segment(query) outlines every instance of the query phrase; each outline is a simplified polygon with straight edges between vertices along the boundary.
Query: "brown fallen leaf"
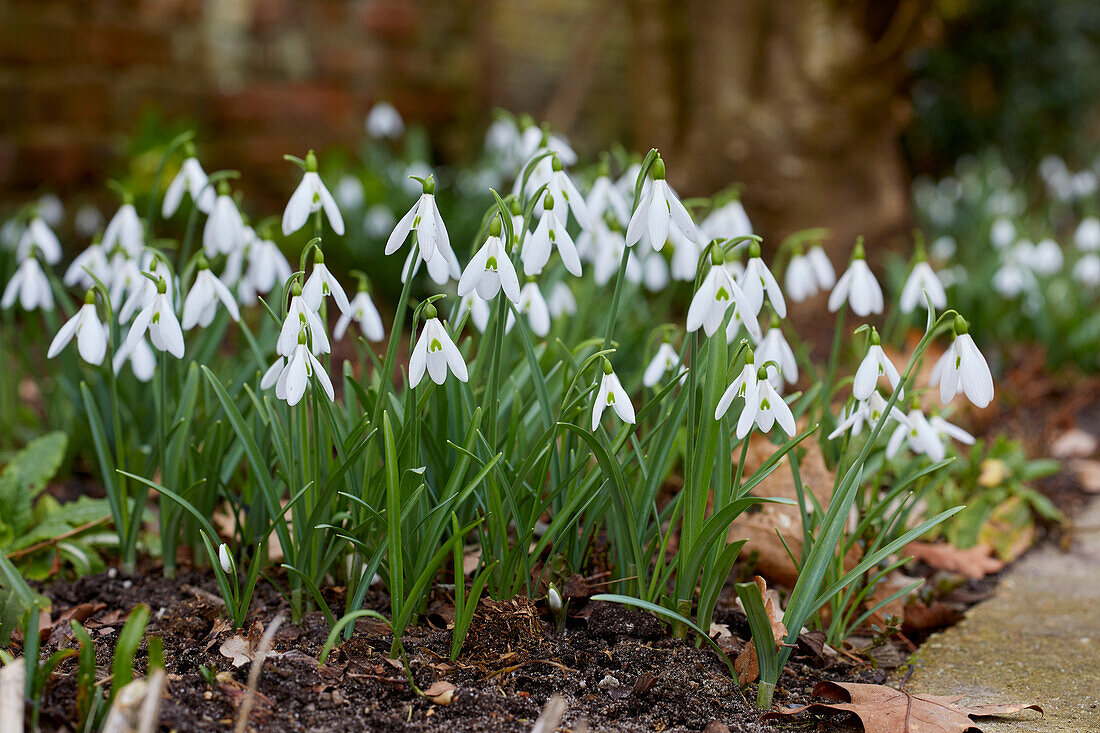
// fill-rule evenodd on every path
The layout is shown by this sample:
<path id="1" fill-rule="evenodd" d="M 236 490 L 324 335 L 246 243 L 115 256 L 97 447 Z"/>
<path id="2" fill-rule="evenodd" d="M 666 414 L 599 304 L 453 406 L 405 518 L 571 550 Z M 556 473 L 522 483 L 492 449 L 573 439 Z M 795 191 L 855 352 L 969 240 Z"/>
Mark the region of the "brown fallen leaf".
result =
<path id="1" fill-rule="evenodd" d="M 456 688 L 454 684 L 444 680 L 437 680 L 424 691 L 424 695 L 434 703 L 443 706 L 451 705 Z"/>
<path id="2" fill-rule="evenodd" d="M 782 614 L 774 598 L 770 597 L 767 591 L 766 583 L 762 577 L 755 575 L 755 581 L 764 600 L 766 614 L 770 622 L 772 635 L 777 648 L 788 633 L 781 619 Z M 734 662 L 735 671 L 737 672 L 739 684 L 744 685 L 755 681 L 759 675 L 759 669 L 755 643 L 747 643 Z"/>
<path id="3" fill-rule="evenodd" d="M 1005 562 L 994 556 L 994 549 L 987 545 L 979 544 L 967 549 L 959 549 L 947 543 L 931 543 L 916 541 L 910 543 L 903 549 L 902 554 L 924 562 L 934 568 L 957 573 L 973 579 L 979 579 L 1004 569 Z"/>
<path id="4" fill-rule="evenodd" d="M 254 649 L 248 640 L 238 634 L 225 640 L 219 647 L 219 651 L 222 655 L 231 660 L 234 667 L 240 667 L 253 660 L 254 654 Z"/>
<path id="5" fill-rule="evenodd" d="M 1078 459 L 1071 462 L 1071 466 L 1076 472 L 1082 488 L 1089 493 L 1100 493 L 1100 460 L 1090 459 Z"/>
<path id="6" fill-rule="evenodd" d="M 766 713 L 761 720 L 782 719 L 808 711 L 813 713 L 846 712 L 855 714 L 863 724 L 865 733 L 964 733 L 971 730 L 981 730 L 969 716 L 997 716 L 1033 709 L 1042 714 L 1042 708 L 1034 704 L 984 705 L 958 705 L 961 696 L 942 696 L 923 694 L 911 694 L 880 685 L 820 681 L 813 690 L 814 696 L 827 698 L 839 702 L 815 703 L 807 706 Z"/>
<path id="7" fill-rule="evenodd" d="M 1087 457 L 1096 453 L 1098 446 L 1098 439 L 1090 433 L 1075 427 L 1067 430 L 1061 434 L 1052 442 L 1050 447 L 1052 455 L 1057 458 L 1064 458 Z"/>

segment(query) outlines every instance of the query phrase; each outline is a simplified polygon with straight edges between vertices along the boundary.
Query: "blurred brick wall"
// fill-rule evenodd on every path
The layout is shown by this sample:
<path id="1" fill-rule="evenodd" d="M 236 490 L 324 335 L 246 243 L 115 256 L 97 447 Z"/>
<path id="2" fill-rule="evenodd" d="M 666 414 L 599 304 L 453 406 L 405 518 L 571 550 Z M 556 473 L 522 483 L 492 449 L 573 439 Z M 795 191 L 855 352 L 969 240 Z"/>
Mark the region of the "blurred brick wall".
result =
<path id="1" fill-rule="evenodd" d="M 560 128 L 586 130 L 588 139 L 601 146 L 621 135 L 626 113 L 622 98 L 625 30 L 613 3 L 588 0 L 0 0 L 0 198 L 16 201 L 48 188 L 64 195 L 102 188 L 104 176 L 120 172 L 128 140 L 144 114 L 157 109 L 165 124 L 185 121 L 200 128 L 200 152 L 208 169 L 235 168 L 245 172 L 241 185 L 250 196 L 273 197 L 292 183 L 281 154 L 353 144 L 360 138 L 365 112 L 379 99 L 391 100 L 407 118 L 426 124 L 442 157 L 453 157 L 477 142 L 494 104 L 551 117 Z"/>

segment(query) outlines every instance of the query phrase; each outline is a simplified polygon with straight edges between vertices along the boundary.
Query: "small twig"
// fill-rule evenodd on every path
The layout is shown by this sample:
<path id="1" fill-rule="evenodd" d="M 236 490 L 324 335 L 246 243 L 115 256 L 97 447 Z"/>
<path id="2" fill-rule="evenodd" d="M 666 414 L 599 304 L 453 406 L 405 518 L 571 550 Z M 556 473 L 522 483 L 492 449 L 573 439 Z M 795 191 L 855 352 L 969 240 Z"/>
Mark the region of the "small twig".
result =
<path id="1" fill-rule="evenodd" d="M 274 619 L 265 631 L 257 647 L 249 673 L 247 689 L 239 709 L 238 718 L 235 728 L 235 733 L 244 733 L 257 689 L 261 667 L 269 652 L 274 635 L 283 622 L 284 618 L 282 614 Z"/>
<path id="2" fill-rule="evenodd" d="M 552 733 L 558 728 L 566 708 L 566 700 L 561 696 L 557 694 L 551 696 L 545 705 L 540 715 L 531 729 L 530 733 Z"/>
<path id="3" fill-rule="evenodd" d="M 519 668 L 529 664 L 540 663 L 551 665 L 567 672 L 577 672 L 563 664 L 549 660 L 533 659 L 535 660 L 529 660 L 505 667 L 489 674 L 484 680 L 490 679 L 498 675 L 514 671 Z"/>
<path id="4" fill-rule="evenodd" d="M 14 560 L 54 545 L 59 542 L 82 533 L 87 530 L 98 525 L 106 523 L 110 521 L 110 517 L 103 517 L 75 528 L 51 538 L 22 549 L 7 554 L 7 559 Z"/>

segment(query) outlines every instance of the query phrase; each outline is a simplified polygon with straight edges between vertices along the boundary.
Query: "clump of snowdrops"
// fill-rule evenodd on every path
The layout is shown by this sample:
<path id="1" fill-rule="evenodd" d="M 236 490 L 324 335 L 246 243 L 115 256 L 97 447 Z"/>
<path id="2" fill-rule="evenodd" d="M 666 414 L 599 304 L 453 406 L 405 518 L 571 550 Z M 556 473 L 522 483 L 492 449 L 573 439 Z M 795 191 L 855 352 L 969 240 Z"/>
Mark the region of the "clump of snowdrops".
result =
<path id="1" fill-rule="evenodd" d="M 945 404 L 960 393 L 981 408 L 993 399 L 993 378 L 962 317 L 947 306 L 935 275 L 917 263 L 903 304 L 925 312 L 923 337 L 906 364 L 893 364 L 874 325 L 887 305 L 860 241 L 839 278 L 816 230 L 791 238 L 778 249 L 786 271 L 774 273 L 739 201 L 726 192 L 710 200 L 680 201 L 659 151 L 621 162 L 622 175 L 612 178 L 610 156 L 582 174 L 568 142 L 525 120 L 502 116 L 489 129 L 484 176 L 500 182 L 476 214 L 473 241 L 453 242 L 437 201 L 442 182 L 428 169 L 410 176 L 416 188 L 379 249 L 401 261 L 401 295 L 394 304 L 375 302 L 371 272 L 330 271 L 325 254 L 345 236 L 345 217 L 313 154 L 287 158 L 287 174 L 300 180 L 280 218 L 249 220 L 234 189 L 236 171 L 205 172 L 189 134 L 172 141 L 146 198 L 120 189 L 121 204 L 101 233 L 61 271 L 61 245 L 35 208 L 23 211 L 3 305 L 23 308 L 23 335 L 44 323 L 42 349 L 62 390 L 87 420 L 126 566 L 133 567 L 142 538 L 142 510 L 153 496 L 165 573 L 172 574 L 180 546 L 194 548 L 213 568 L 234 624 L 243 624 L 260 576 L 284 592 L 295 617 L 314 607 L 347 635 L 371 585 L 381 584 L 389 594 L 394 654 L 452 560 L 456 614 L 452 655 L 458 655 L 479 597 L 543 596 L 550 583 L 591 566 L 599 537 L 605 537 L 612 600 L 647 608 L 672 622 L 675 633 L 707 642 L 714 608 L 745 542 L 729 533 L 735 518 L 772 498 L 752 493 L 768 475 L 789 463 L 806 529 L 799 576 L 783 616 L 787 637 L 774 639 L 755 583 L 737 587 L 752 623 L 761 674 L 758 702 L 766 707 L 797 634 L 826 606 L 848 622 L 903 546 L 957 510 L 907 523 L 918 482 L 927 482 L 950 461 L 953 440 L 974 440 L 918 396 L 932 386 Z M 829 362 L 815 363 L 787 320 L 787 303 L 826 293 L 837 323 Z M 837 475 L 828 506 L 814 506 L 798 475 L 797 464 L 811 438 L 822 445 Z M 913 383 L 927 347 L 949 341 L 928 386 Z M 375 138 L 400 134 L 400 117 L 383 107 L 367 123 Z M 842 542 L 864 547 L 859 565 L 845 570 L 835 551 Z M 771 456 L 753 471 L 745 469 L 750 441 L 770 445 Z M 322 591 L 333 583 L 347 588 L 342 621 Z M 676 293 L 691 299 L 684 320 L 667 322 Z M 467 574 L 462 561 L 469 545 L 481 547 L 477 567 Z M 850 349 L 859 353 L 853 377 L 840 374 Z M 886 487 L 871 481 L 892 466 L 899 480 Z M 867 523 L 854 532 L 846 526 L 855 506 Z M 286 241 L 305 243 L 292 261 L 281 253 Z"/>

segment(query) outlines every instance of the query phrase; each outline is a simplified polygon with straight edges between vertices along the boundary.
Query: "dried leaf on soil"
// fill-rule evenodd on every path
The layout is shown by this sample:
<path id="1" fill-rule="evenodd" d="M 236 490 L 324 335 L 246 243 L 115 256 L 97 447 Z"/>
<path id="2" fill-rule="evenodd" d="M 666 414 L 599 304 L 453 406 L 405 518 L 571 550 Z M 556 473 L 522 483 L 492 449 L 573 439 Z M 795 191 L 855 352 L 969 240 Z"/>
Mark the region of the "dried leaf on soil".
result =
<path id="1" fill-rule="evenodd" d="M 219 651 L 222 655 L 231 660 L 234 667 L 241 667 L 253 660 L 254 654 L 254 650 L 248 640 L 238 634 L 227 639 L 219 646 Z"/>
<path id="2" fill-rule="evenodd" d="M 820 703 L 768 713 L 763 716 L 763 720 L 782 719 L 808 711 L 813 713 L 846 712 L 855 714 L 863 724 L 865 733 L 962 733 L 974 729 L 981 730 L 969 716 L 993 716 L 1009 714 L 1031 709 L 1042 713 L 1042 708 L 1034 704 L 984 705 L 959 705 L 960 696 L 942 696 L 923 694 L 911 694 L 881 685 L 823 682 L 815 686 L 813 695 L 838 702 Z"/>
<path id="3" fill-rule="evenodd" d="M 1075 427 L 1068 430 L 1059 435 L 1051 444 L 1051 453 L 1054 457 L 1062 458 L 1087 457 L 1093 455 L 1098 449 L 1098 439 L 1090 433 Z"/>
<path id="4" fill-rule="evenodd" d="M 788 633 L 781 619 L 782 613 L 774 597 L 770 596 L 767 591 L 766 583 L 762 577 L 755 575 L 755 581 L 765 602 L 765 611 L 770 622 L 772 635 L 777 648 Z M 734 665 L 740 685 L 744 685 L 755 681 L 759 675 L 758 661 L 754 643 L 748 643 L 735 660 Z"/>
<path id="5" fill-rule="evenodd" d="M 1078 459 L 1071 462 L 1071 466 L 1076 472 L 1082 488 L 1089 493 L 1100 493 L 1100 460 L 1088 459 Z"/>
<path id="6" fill-rule="evenodd" d="M 451 705 L 456 688 L 454 684 L 445 680 L 439 680 L 435 682 L 424 691 L 424 695 L 434 703 L 443 706 Z"/>
<path id="7" fill-rule="evenodd" d="M 902 552 L 935 568 L 957 573 L 973 579 L 980 579 L 988 575 L 998 572 L 1004 568 L 1005 562 L 994 556 L 994 549 L 987 545 L 979 544 L 967 549 L 961 549 L 947 543 L 930 543 L 918 541 L 909 543 Z"/>

